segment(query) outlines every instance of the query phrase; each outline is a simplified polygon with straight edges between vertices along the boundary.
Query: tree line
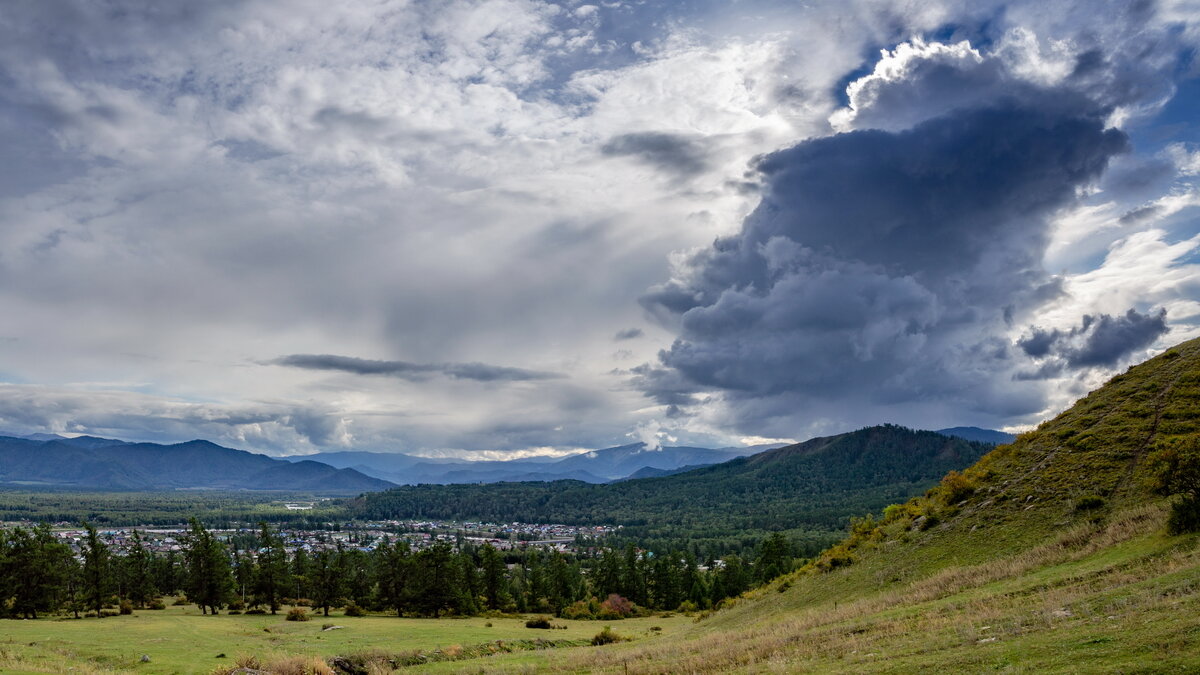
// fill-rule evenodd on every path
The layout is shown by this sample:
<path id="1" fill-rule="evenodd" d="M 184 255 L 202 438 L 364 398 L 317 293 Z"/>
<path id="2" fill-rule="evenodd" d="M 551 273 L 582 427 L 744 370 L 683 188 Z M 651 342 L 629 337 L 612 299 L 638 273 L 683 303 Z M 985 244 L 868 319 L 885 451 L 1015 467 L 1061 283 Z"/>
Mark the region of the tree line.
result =
<path id="1" fill-rule="evenodd" d="M 225 541 L 193 518 L 177 552 L 154 552 L 137 530 L 120 549 L 106 543 L 92 524 L 86 524 L 77 551 L 56 537 L 47 525 L 0 531 L 0 617 L 35 619 L 52 613 L 104 617 L 117 607 L 122 614 L 137 608 L 163 609 L 162 597 L 182 595 L 205 613 L 233 612 L 276 613 L 285 605 L 308 605 L 328 614 L 331 609 L 345 606 L 347 613 L 374 611 L 406 616 L 470 615 L 486 611 L 548 613 L 575 618 L 618 618 L 643 608 L 654 610 L 705 609 L 794 568 L 789 540 L 777 533 L 764 541 L 756 555 L 744 560 L 736 554 L 704 565 L 688 550 L 657 554 L 634 547 L 592 549 L 575 554 L 551 549 L 499 550 L 489 544 L 441 541 L 414 551 L 406 541 L 383 539 L 371 550 L 337 547 L 310 552 L 300 549 L 288 553 L 281 533 L 262 522 L 253 540 Z"/>

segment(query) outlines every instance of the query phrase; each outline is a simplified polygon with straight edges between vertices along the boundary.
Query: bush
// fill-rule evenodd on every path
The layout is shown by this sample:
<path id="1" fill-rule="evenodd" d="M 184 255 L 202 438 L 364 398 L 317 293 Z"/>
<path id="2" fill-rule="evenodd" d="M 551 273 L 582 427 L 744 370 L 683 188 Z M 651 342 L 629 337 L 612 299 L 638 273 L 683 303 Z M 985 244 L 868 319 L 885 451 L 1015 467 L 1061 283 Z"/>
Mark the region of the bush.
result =
<path id="1" fill-rule="evenodd" d="M 957 471 L 951 470 L 943 479 L 938 488 L 942 502 L 947 505 L 959 503 L 972 495 L 975 490 L 975 486 L 969 478 Z"/>
<path id="2" fill-rule="evenodd" d="M 1105 505 L 1106 501 L 1103 497 L 1092 495 L 1088 495 L 1077 499 L 1075 506 L 1076 511 L 1087 511 L 1101 508 Z"/>
<path id="3" fill-rule="evenodd" d="M 258 607 L 254 607 L 243 612 L 248 615 L 262 615 L 266 614 L 266 610 Z"/>
<path id="4" fill-rule="evenodd" d="M 543 629 L 551 629 L 552 625 L 548 617 L 537 617 L 532 619 L 527 620 L 525 624 L 526 628 Z"/>
<path id="5" fill-rule="evenodd" d="M 178 596 L 173 603 L 173 605 L 178 606 L 182 606 L 191 604 L 191 603 L 186 596 Z"/>
<path id="6" fill-rule="evenodd" d="M 133 612 L 133 607 L 131 602 L 127 600 L 121 600 L 119 607 L 119 615 L 131 615 Z"/>
<path id="7" fill-rule="evenodd" d="M 289 603 L 294 606 L 305 607 L 312 607 L 312 601 L 307 598 L 297 598 L 293 602 Z"/>
<path id="8" fill-rule="evenodd" d="M 354 603 L 350 603 L 345 606 L 344 611 L 344 615 L 348 617 L 361 617 L 366 616 L 366 611 L 361 607 Z"/>
<path id="9" fill-rule="evenodd" d="M 229 615 L 239 615 L 243 612 L 241 610 L 231 609 L 226 613 Z"/>
<path id="10" fill-rule="evenodd" d="M 602 618 L 622 618 L 634 615 L 637 610 L 636 606 L 629 600 L 617 594 L 610 594 L 601 604 L 601 612 L 600 614 Z"/>
<path id="11" fill-rule="evenodd" d="M 285 617 L 287 621 L 309 621 L 310 618 L 306 610 L 300 607 L 294 607 L 288 611 L 286 617 Z"/>
<path id="12" fill-rule="evenodd" d="M 629 638 L 616 634 L 611 628 L 607 626 L 594 636 L 591 641 L 592 645 L 596 646 L 625 641 Z"/>
<path id="13" fill-rule="evenodd" d="M 1200 531 L 1200 499 L 1188 496 L 1174 503 L 1167 522 L 1168 530 L 1173 534 L 1179 534 Z"/>
<path id="14" fill-rule="evenodd" d="M 245 610 L 245 605 L 241 600 L 236 600 L 228 604 L 228 609 L 233 610 Z"/>
<path id="15" fill-rule="evenodd" d="M 165 610 L 166 607 L 164 603 L 161 599 L 156 599 L 147 604 L 147 609 L 152 610 Z"/>

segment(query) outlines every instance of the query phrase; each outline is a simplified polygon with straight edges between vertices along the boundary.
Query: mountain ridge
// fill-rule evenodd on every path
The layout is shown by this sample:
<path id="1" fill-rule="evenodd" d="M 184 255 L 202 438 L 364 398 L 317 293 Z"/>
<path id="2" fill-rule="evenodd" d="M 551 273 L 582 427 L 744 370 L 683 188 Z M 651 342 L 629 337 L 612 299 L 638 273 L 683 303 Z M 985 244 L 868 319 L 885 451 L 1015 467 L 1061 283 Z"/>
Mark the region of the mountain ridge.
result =
<path id="1" fill-rule="evenodd" d="M 351 469 L 340 469 L 316 462 L 288 462 L 263 455 L 226 447 L 200 439 L 175 444 L 135 443 L 86 436 L 40 440 L 0 436 L 0 484 L 15 487 L 59 487 L 118 490 L 228 489 L 235 490 L 299 490 L 352 494 L 393 486 L 390 482 L 367 476 Z"/>

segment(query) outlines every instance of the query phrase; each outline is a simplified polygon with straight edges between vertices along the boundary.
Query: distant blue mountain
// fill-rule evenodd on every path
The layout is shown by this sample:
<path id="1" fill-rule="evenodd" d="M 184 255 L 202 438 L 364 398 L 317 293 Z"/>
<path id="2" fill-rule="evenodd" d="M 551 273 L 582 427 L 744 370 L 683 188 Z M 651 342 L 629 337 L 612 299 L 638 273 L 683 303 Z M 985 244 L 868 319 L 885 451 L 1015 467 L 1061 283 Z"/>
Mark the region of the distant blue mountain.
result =
<path id="1" fill-rule="evenodd" d="M 197 440 L 171 445 L 136 443 L 92 437 L 63 438 L 58 436 L 48 439 L 0 437 L 0 485 L 50 488 L 63 487 L 110 490 L 224 489 L 243 490 L 280 490 L 350 494 L 392 487 L 392 483 L 365 475 L 352 469 L 341 469 L 313 461 L 290 462 Z"/>
<path id="2" fill-rule="evenodd" d="M 561 458 L 526 458 L 510 460 L 474 461 L 451 459 L 431 459 L 396 453 L 350 452 L 321 453 L 286 458 L 293 461 L 311 459 L 335 466 L 354 468 L 366 474 L 401 484 L 438 484 L 547 481 L 570 479 L 599 484 L 626 478 L 636 473 L 661 471 L 674 473 L 685 467 L 716 464 L 777 447 L 773 445 L 712 449 L 708 448 L 663 446 L 649 449 L 643 442 L 590 451 Z"/>
<path id="3" fill-rule="evenodd" d="M 954 427 L 935 431 L 940 434 L 972 441 L 991 443 L 997 445 L 1008 444 L 1015 440 L 1016 436 L 1006 432 L 976 427 Z"/>

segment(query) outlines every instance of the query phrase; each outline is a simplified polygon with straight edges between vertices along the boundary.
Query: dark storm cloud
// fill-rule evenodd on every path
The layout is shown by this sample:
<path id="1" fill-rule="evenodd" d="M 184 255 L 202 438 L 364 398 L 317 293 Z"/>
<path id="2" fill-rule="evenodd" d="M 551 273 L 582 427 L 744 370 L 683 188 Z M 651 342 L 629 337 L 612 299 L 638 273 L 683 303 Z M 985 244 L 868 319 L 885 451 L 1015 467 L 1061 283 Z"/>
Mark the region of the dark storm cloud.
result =
<path id="1" fill-rule="evenodd" d="M 644 335 L 643 331 L 639 328 L 629 328 L 618 331 L 614 336 L 614 341 L 622 341 L 634 339 L 641 337 Z"/>
<path id="2" fill-rule="evenodd" d="M 485 382 L 500 381 L 525 381 L 561 378 L 562 374 L 478 363 L 445 363 L 421 364 L 402 361 L 375 360 L 335 355 L 295 354 L 281 357 L 269 362 L 273 364 L 312 370 L 337 371 L 361 375 L 379 375 L 397 377 L 409 380 L 421 380 L 433 375 L 441 375 L 454 379 L 465 379 Z"/>
<path id="3" fill-rule="evenodd" d="M 1027 355 L 1034 358 L 1056 357 L 1060 360 L 1056 369 L 1061 370 L 1063 366 L 1074 369 L 1098 366 L 1113 366 L 1137 350 L 1147 347 L 1168 331 L 1165 309 L 1152 313 L 1142 314 L 1131 308 L 1122 317 L 1105 314 L 1084 316 L 1080 326 L 1066 331 L 1035 328 L 1030 335 L 1019 340 L 1018 344 Z M 1038 374 L 1045 372 L 1054 373 L 1054 362 L 1042 366 Z"/>
<path id="4" fill-rule="evenodd" d="M 757 165 L 765 180 L 764 198 L 737 235 L 720 239 L 691 258 L 682 276 L 653 289 L 642 298 L 642 305 L 665 322 L 678 326 L 679 339 L 659 356 L 662 364 L 639 373 L 636 384 L 661 403 L 683 404 L 690 385 L 720 390 L 743 403 L 738 411 L 747 428 L 776 413 L 771 397 L 817 396 L 863 396 L 877 402 L 951 398 L 990 384 L 957 360 L 1004 365 L 1005 353 L 992 349 L 990 333 L 1043 301 L 1047 287 L 1056 287 L 1039 263 L 1047 241 L 1047 215 L 1074 199 L 1077 189 L 1100 176 L 1110 158 L 1128 147 L 1124 134 L 1104 127 L 1103 112 L 1063 93 L 1043 96 L 1045 107 L 1031 96 L 948 113 L 905 131 L 856 131 L 809 141 L 765 157 Z"/>
<path id="5" fill-rule="evenodd" d="M 685 177 L 703 173 L 708 167 L 708 160 L 703 146 L 695 139 L 678 134 L 655 132 L 642 132 L 618 135 L 612 138 L 601 147 L 601 152 L 607 156 L 626 156 L 635 157 L 657 168 Z"/>

